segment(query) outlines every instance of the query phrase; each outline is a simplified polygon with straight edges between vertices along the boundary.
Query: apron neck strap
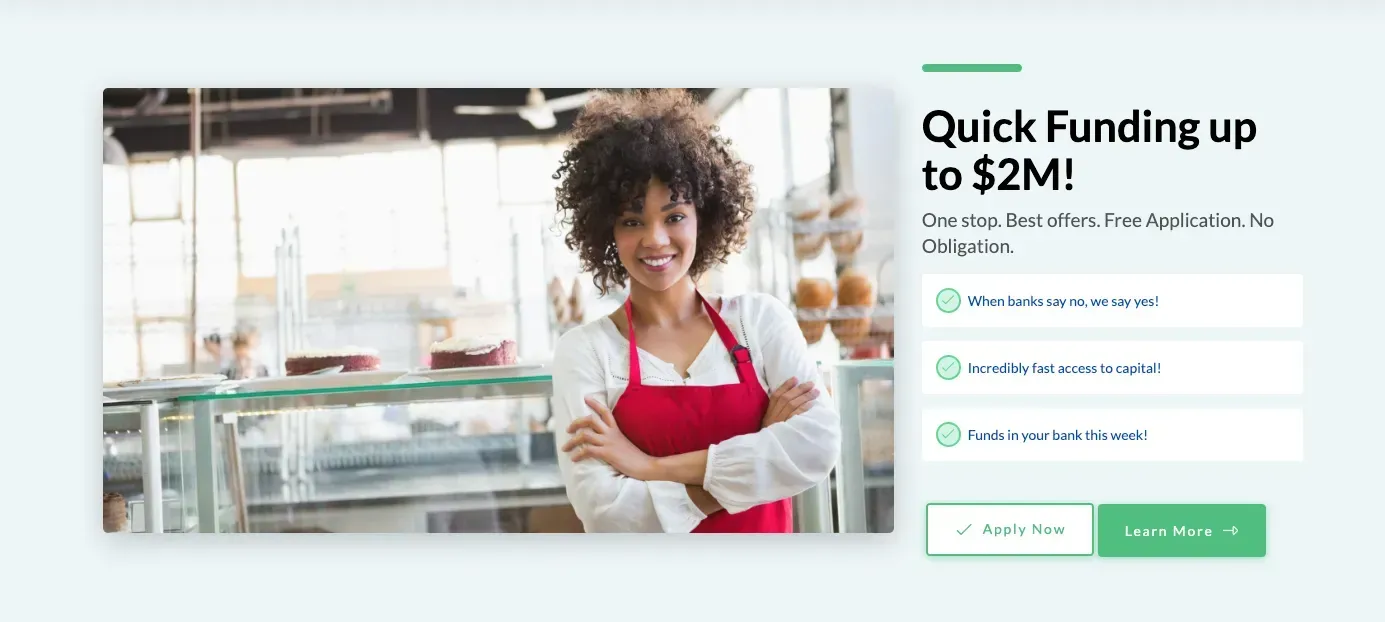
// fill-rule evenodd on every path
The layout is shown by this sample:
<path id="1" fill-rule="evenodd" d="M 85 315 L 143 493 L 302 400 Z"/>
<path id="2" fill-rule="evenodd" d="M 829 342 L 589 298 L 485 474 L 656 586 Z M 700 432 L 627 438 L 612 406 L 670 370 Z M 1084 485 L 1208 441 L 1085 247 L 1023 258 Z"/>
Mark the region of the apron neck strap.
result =
<path id="1" fill-rule="evenodd" d="M 739 372 L 741 367 L 750 362 L 748 350 L 740 345 L 732 332 L 715 308 L 697 291 L 696 296 L 702 304 L 713 324 L 715 330 L 726 348 L 730 352 Z M 627 338 L 629 350 L 630 372 L 629 384 L 637 385 L 641 384 L 641 373 L 633 317 L 633 306 L 631 300 L 628 296 L 623 308 L 627 322 Z"/>
<path id="2" fill-rule="evenodd" d="M 628 381 L 629 385 L 634 386 L 640 386 L 642 378 L 633 318 L 633 309 L 631 300 L 628 296 L 624 306 L 624 311 L 627 322 L 627 339 L 629 351 L 629 373 L 630 377 Z"/>
<path id="3" fill-rule="evenodd" d="M 739 344 L 733 333 L 724 321 L 717 310 L 698 292 L 697 296 L 703 304 L 705 309 L 724 345 L 729 352 L 734 352 Z"/>

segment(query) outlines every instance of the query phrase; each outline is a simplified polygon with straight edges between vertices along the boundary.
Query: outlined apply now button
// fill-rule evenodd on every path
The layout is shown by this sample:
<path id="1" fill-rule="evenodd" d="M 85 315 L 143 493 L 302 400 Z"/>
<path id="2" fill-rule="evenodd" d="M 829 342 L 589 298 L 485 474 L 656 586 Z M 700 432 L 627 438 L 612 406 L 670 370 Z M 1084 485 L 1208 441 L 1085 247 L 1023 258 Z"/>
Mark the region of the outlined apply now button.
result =
<path id="1" fill-rule="evenodd" d="M 932 556 L 1092 556 L 1094 547 L 1094 506 L 1089 503 L 929 503 L 926 507 L 926 554 Z"/>
<path id="2" fill-rule="evenodd" d="M 1265 504 L 1103 504 L 1098 507 L 1098 555 L 1104 557 L 1264 557 L 1266 553 L 1267 515 Z"/>

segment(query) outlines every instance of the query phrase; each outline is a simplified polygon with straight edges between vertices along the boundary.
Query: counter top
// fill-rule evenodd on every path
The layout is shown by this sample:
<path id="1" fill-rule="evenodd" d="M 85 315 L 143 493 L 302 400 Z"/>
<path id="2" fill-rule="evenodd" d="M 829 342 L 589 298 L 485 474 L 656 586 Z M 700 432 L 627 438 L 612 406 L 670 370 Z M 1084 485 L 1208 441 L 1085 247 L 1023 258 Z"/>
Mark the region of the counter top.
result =
<path id="1" fill-rule="evenodd" d="M 373 468 L 322 472 L 314 474 L 309 481 L 295 487 L 281 484 L 276 477 L 253 478 L 247 484 L 247 502 L 250 511 L 276 511 L 293 507 L 316 507 L 346 505 L 378 505 L 408 503 L 419 501 L 454 501 L 466 506 L 519 506 L 549 504 L 554 496 L 566 497 L 557 463 L 549 461 L 524 466 L 516 465 L 463 469 L 456 465 L 435 465 L 423 467 Z M 893 487 L 893 470 L 872 470 L 866 474 L 867 488 Z"/>

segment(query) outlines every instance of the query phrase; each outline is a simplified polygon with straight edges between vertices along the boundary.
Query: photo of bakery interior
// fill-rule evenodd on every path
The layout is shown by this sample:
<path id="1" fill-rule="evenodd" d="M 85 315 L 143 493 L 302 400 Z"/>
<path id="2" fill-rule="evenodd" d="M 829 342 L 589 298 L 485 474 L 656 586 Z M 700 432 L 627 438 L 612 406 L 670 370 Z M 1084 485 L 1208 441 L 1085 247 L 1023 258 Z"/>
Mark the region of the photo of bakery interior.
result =
<path id="1" fill-rule="evenodd" d="M 583 533 L 565 493 L 552 426 L 550 360 L 564 333 L 620 309 L 628 291 L 600 292 L 569 245 L 555 204 L 555 178 L 574 120 L 599 89 L 318 89 L 115 88 L 103 95 L 103 528 L 106 532 L 223 533 Z M 745 248 L 696 280 L 698 291 L 714 294 L 766 293 L 789 305 L 841 419 L 842 451 L 829 480 L 793 498 L 793 531 L 805 533 L 877 533 L 893 531 L 894 477 L 893 349 L 895 180 L 894 113 L 889 95 L 850 88 L 687 88 L 751 171 L 756 199 Z"/>

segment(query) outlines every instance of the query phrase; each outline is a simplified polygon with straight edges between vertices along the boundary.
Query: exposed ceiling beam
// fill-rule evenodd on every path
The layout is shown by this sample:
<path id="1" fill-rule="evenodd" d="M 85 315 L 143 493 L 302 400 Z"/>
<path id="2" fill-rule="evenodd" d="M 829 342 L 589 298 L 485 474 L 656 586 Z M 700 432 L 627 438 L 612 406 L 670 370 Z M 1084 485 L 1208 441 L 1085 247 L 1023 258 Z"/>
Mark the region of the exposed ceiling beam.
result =
<path id="1" fill-rule="evenodd" d="M 716 117 L 720 117 L 728 108 L 742 97 L 748 89 L 744 88 L 717 88 L 708 96 L 704 104 L 711 113 Z"/>
<path id="2" fill-rule="evenodd" d="M 368 93 L 300 96 L 264 99 L 247 99 L 202 103 L 201 110 L 205 121 L 242 120 L 261 118 L 281 118 L 291 111 L 310 113 L 313 109 L 340 114 L 346 112 L 366 112 L 388 113 L 392 108 L 393 97 L 391 90 L 379 90 Z M 149 110 L 142 110 L 139 106 L 127 108 L 103 107 L 103 120 L 107 127 L 128 127 L 158 125 L 180 125 L 190 123 L 192 104 L 159 105 Z"/>

